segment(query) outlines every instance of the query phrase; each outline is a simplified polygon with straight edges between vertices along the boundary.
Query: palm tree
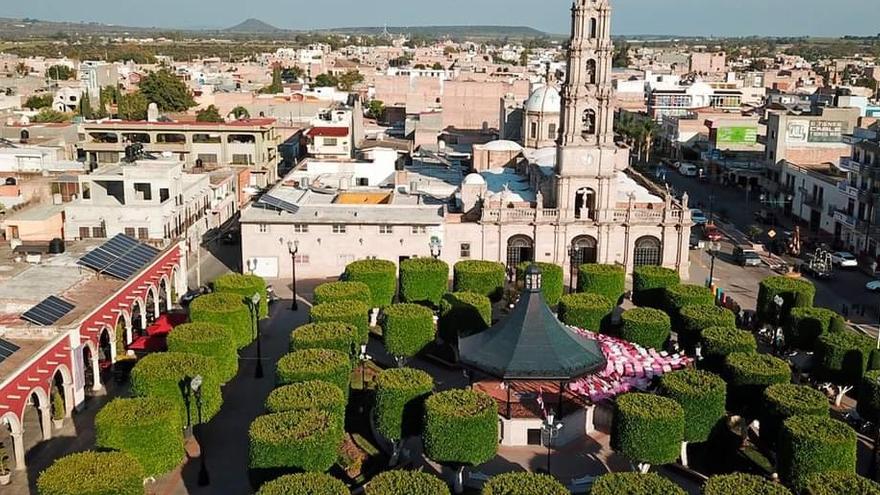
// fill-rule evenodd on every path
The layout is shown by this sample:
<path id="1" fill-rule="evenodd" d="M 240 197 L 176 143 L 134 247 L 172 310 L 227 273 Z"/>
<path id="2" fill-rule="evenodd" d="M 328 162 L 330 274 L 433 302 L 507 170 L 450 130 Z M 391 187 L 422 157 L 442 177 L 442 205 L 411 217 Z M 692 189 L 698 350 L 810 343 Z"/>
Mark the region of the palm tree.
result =
<path id="1" fill-rule="evenodd" d="M 249 111 L 245 107 L 241 106 L 237 106 L 231 110 L 230 114 L 237 120 L 245 119 L 249 119 L 250 117 Z"/>
<path id="2" fill-rule="evenodd" d="M 653 119 L 647 118 L 640 123 L 642 142 L 645 152 L 645 162 L 646 164 L 650 162 L 651 153 L 655 136 L 659 129 L 659 127 Z"/>

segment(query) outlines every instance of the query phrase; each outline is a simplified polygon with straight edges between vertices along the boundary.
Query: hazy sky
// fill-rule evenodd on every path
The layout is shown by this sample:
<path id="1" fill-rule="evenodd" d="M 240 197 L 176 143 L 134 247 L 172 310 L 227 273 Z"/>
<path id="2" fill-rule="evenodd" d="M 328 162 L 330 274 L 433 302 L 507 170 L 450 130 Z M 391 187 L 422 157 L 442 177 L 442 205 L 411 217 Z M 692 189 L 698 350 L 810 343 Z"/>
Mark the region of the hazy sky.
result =
<path id="1" fill-rule="evenodd" d="M 228 27 L 252 16 L 282 28 L 303 29 L 350 26 L 395 25 L 451 25 L 468 24 L 525 25 L 553 33 L 568 33 L 570 0 L 196 0 L 28 0 L 24 1 L 0 0 L 2 17 L 32 17 L 48 20 L 89 21 L 138 26 L 179 27 Z M 613 31 L 617 34 L 744 35 L 801 35 L 834 36 L 845 34 L 874 35 L 880 32 L 880 0 L 615 0 Z"/>

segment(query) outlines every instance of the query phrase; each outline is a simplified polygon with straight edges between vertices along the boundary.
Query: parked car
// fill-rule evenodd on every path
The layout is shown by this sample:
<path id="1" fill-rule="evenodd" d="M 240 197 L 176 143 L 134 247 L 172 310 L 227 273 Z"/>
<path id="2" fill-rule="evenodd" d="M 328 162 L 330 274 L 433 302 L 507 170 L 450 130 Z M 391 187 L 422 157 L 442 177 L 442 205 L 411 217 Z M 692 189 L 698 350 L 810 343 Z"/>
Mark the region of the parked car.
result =
<path id="1" fill-rule="evenodd" d="M 848 252 L 839 252 L 831 253 L 831 259 L 833 264 L 838 266 L 842 268 L 853 268 L 858 267 L 858 261 L 856 257 L 852 254 Z"/>
<path id="2" fill-rule="evenodd" d="M 777 225 L 777 219 L 775 214 L 766 210 L 758 210 L 754 215 L 756 221 L 762 224 L 767 225 Z"/>
<path id="3" fill-rule="evenodd" d="M 703 230 L 704 237 L 708 240 L 712 242 L 717 242 L 723 240 L 723 235 L 719 229 L 712 224 L 705 224 Z"/>
<path id="4" fill-rule="evenodd" d="M 700 209 L 695 208 L 691 210 L 691 218 L 695 225 L 704 225 L 708 222 L 708 218 L 705 215 Z"/>
<path id="5" fill-rule="evenodd" d="M 185 307 L 189 305 L 193 300 L 203 295 L 209 294 L 213 292 L 210 286 L 205 285 L 195 289 L 189 290 L 184 294 L 180 297 L 180 304 Z"/>
<path id="6" fill-rule="evenodd" d="M 699 173 L 699 167 L 693 164 L 686 163 L 682 163 L 678 169 L 679 173 L 683 176 L 688 177 L 696 177 Z"/>
<path id="7" fill-rule="evenodd" d="M 875 292 L 880 292 L 880 280 L 873 280 L 868 282 L 865 286 L 865 287 L 868 291 Z"/>
<path id="8" fill-rule="evenodd" d="M 744 267 L 748 266 L 760 266 L 764 263 L 757 251 L 750 247 L 746 246 L 736 246 L 733 253 L 735 259 L 739 265 Z"/>
<path id="9" fill-rule="evenodd" d="M 691 233 L 690 238 L 689 247 L 693 250 L 702 249 L 704 246 L 704 242 L 698 233 Z"/>

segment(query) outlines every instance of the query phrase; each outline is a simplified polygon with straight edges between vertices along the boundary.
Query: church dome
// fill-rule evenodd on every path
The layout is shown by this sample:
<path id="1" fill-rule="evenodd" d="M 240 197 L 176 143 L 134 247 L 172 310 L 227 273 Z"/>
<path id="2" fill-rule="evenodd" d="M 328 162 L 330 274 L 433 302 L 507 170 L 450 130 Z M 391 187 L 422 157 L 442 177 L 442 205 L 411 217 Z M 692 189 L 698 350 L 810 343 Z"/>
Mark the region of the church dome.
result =
<path id="1" fill-rule="evenodd" d="M 481 175 L 477 173 L 472 173 L 467 175 L 464 179 L 463 184 L 470 185 L 485 185 L 486 183 L 485 179 Z"/>
<path id="2" fill-rule="evenodd" d="M 561 109 L 561 97 L 557 89 L 552 86 L 542 86 L 533 91 L 525 104 L 525 111 L 531 113 L 560 113 Z"/>

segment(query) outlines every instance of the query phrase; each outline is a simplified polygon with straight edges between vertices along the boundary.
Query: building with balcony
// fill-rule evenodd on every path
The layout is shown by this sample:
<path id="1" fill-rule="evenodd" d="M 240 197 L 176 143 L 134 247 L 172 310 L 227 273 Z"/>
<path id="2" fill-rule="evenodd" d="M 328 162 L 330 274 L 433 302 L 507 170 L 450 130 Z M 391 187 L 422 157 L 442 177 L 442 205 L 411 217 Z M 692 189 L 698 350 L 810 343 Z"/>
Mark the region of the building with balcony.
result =
<path id="1" fill-rule="evenodd" d="M 736 89 L 718 89 L 707 83 L 699 80 L 688 86 L 652 88 L 649 93 L 647 109 L 649 115 L 660 124 L 665 116 L 691 116 L 699 109 L 708 109 L 736 113 L 740 112 L 743 98 L 742 90 Z"/>
<path id="2" fill-rule="evenodd" d="M 844 138 L 852 147 L 851 156 L 841 159 L 840 168 L 848 175 L 847 179 L 839 184 L 839 189 L 847 200 L 835 213 L 835 236 L 856 252 L 875 258 L 880 254 L 880 216 L 877 209 L 880 204 L 880 124 L 875 123 L 867 128 L 856 128 Z"/>

